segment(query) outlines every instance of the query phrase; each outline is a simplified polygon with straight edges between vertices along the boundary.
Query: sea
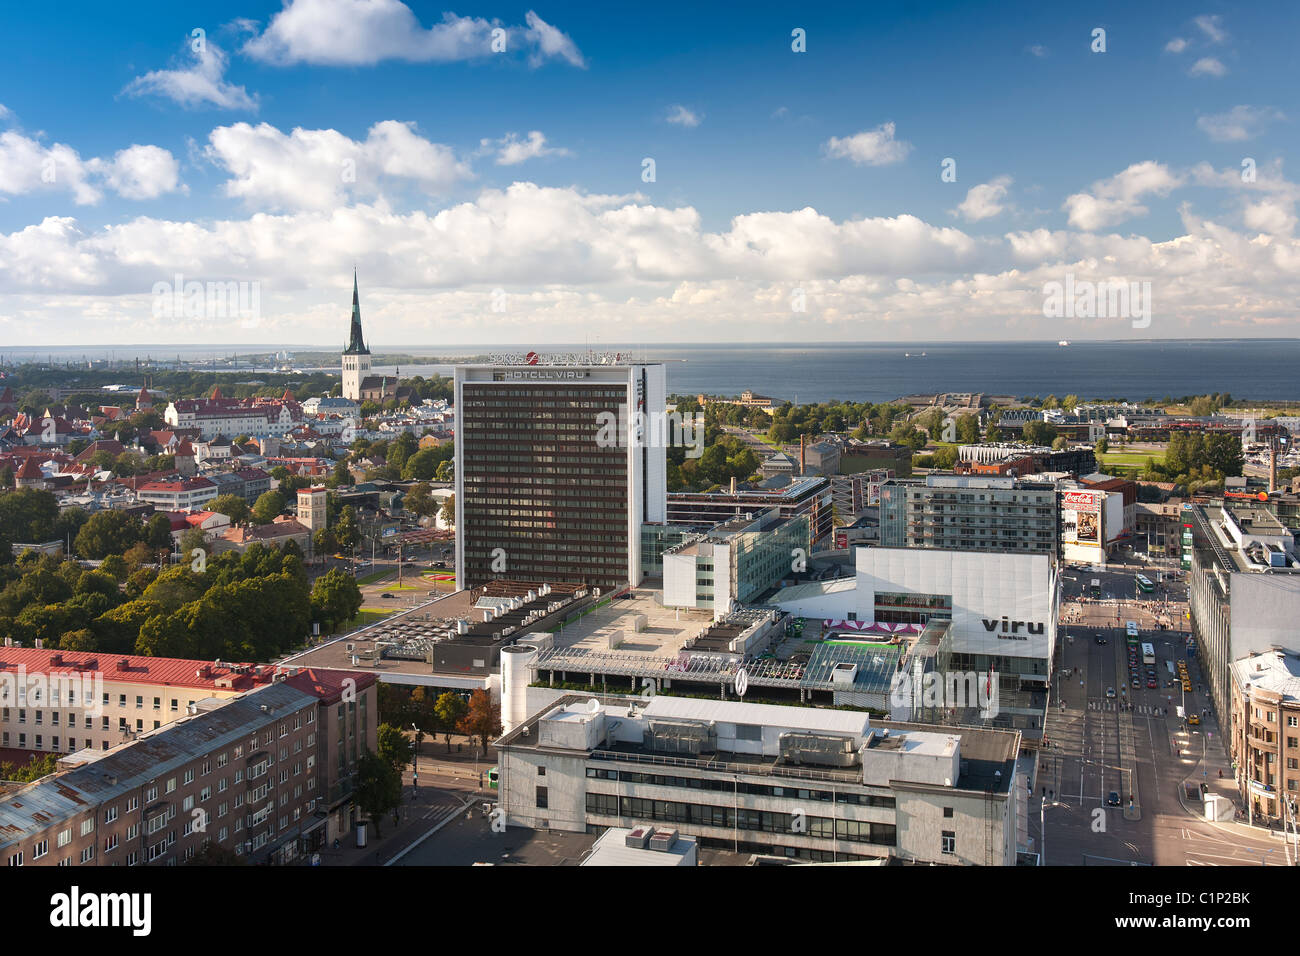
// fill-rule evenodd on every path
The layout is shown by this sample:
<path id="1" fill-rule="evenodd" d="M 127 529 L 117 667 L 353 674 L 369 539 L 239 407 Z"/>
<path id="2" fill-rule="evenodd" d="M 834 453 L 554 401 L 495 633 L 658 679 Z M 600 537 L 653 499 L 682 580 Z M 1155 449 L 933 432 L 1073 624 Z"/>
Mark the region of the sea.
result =
<path id="1" fill-rule="evenodd" d="M 1129 342 L 1027 343 L 806 344 L 677 345 L 633 348 L 635 358 L 665 363 L 668 393 L 736 395 L 745 390 L 797 403 L 836 401 L 882 402 L 914 394 L 965 392 L 1020 396 L 1075 395 L 1085 398 L 1143 401 L 1224 392 L 1238 398 L 1300 403 L 1300 339 Z M 400 366 L 401 376 L 451 374 L 451 365 Z M 394 374 L 397 368 L 375 369 L 376 374 Z M 602 351 L 617 351 L 617 346 L 602 345 Z"/>
<path id="2" fill-rule="evenodd" d="M 670 344 L 659 346 L 623 346 L 622 356 L 665 364 L 669 394 L 737 395 L 745 390 L 800 404 L 829 401 L 882 402 L 918 393 L 971 392 L 1019 397 L 1075 394 L 1085 398 L 1145 401 L 1217 392 L 1244 399 L 1300 402 L 1300 339 L 1205 339 L 1197 340 L 1044 342 L 741 344 Z M 122 345 L 109 347 L 3 348 L 4 360 L 82 360 L 96 358 L 128 359 L 134 356 L 193 361 L 278 350 L 320 350 L 318 345 L 195 345 Z M 421 361 L 400 365 L 400 376 L 451 374 L 455 360 L 507 350 L 526 351 L 533 346 L 386 347 L 371 345 L 376 353 L 401 351 Z M 584 346 L 558 345 L 538 352 L 583 352 Z M 373 374 L 397 374 L 399 366 L 375 366 Z M 619 352 L 620 345 L 602 342 L 601 353 Z M 249 375 L 271 371 L 249 366 Z"/>

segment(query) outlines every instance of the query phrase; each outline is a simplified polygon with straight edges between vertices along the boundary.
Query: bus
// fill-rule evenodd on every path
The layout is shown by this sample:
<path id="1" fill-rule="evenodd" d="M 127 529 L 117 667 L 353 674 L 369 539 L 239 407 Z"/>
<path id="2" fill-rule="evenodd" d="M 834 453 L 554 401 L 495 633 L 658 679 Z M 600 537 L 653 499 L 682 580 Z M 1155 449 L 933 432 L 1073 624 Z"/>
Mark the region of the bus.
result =
<path id="1" fill-rule="evenodd" d="M 1143 593 L 1151 593 L 1155 590 L 1151 581 L 1139 572 L 1135 577 L 1138 590 Z"/>
<path id="2" fill-rule="evenodd" d="M 1130 644 L 1136 644 L 1139 635 L 1138 632 L 1138 624 L 1134 621 L 1128 621 L 1126 624 L 1126 632 L 1127 642 Z"/>
<path id="3" fill-rule="evenodd" d="M 1141 647 L 1142 651 L 1143 663 L 1149 665 L 1155 665 L 1155 653 L 1153 644 L 1149 643 L 1142 643 Z"/>

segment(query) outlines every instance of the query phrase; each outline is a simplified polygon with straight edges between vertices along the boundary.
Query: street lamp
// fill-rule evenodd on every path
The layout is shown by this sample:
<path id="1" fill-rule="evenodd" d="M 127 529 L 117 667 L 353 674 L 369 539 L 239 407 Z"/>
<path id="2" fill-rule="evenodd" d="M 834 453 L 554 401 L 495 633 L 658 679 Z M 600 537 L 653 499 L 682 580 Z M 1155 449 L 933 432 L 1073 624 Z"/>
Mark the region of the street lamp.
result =
<path id="1" fill-rule="evenodd" d="M 1046 866 L 1046 842 L 1045 819 L 1045 810 L 1050 807 L 1054 808 L 1067 806 L 1059 801 L 1050 801 L 1042 800 L 1040 803 L 1040 829 L 1039 866 Z"/>

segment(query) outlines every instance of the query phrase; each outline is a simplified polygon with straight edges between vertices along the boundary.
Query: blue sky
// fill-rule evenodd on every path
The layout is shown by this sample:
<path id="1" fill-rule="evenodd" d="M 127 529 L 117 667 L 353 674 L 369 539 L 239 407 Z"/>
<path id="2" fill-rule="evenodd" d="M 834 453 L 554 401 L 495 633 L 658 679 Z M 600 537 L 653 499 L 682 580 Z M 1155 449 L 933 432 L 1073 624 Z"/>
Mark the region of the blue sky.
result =
<path id="1" fill-rule="evenodd" d="M 1018 339 L 1294 335 L 1300 259 L 1287 159 L 1297 142 L 1296 9 L 1275 5 L 1100 4 L 1083 11 L 1043 4 L 701 5 L 555 4 L 455 7 L 388 0 L 295 0 L 273 3 L 24 6 L 2 14 L 8 55 L 0 63 L 0 338 L 35 346 L 70 335 L 82 341 L 333 343 L 345 322 L 350 265 L 360 269 L 369 337 L 379 346 L 577 341 L 627 328 L 627 341 Z M 1043 317 L 1044 285 L 1070 275 L 1083 282 L 1150 281 L 1151 325 L 1112 316 L 1063 320 Z M 181 272 L 186 280 L 257 283 L 257 314 L 159 315 L 155 288 Z M 487 49 L 495 28 L 507 30 L 504 54 Z M 806 31 L 806 53 L 791 50 L 793 29 Z M 955 160 L 956 181 L 940 180 L 943 159 Z M 655 181 L 642 180 L 643 159 L 654 159 Z M 1093 52 L 1095 28 L 1105 30 L 1105 52 Z M 1239 172 L 1248 156 L 1258 171 L 1249 182 Z"/>

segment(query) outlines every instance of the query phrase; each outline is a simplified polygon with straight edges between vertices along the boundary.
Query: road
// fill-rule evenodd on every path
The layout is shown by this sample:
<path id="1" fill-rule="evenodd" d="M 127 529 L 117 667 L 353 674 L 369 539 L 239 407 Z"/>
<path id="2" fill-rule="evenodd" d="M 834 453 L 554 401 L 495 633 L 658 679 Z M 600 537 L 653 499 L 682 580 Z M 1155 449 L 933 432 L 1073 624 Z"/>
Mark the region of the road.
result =
<path id="1" fill-rule="evenodd" d="M 1041 805 L 1047 832 L 1045 860 L 1048 865 L 1088 865 L 1141 863 L 1160 865 L 1287 865 L 1289 855 L 1282 841 L 1235 824 L 1213 824 L 1203 820 L 1201 801 L 1187 798 L 1183 785 L 1204 783 L 1223 794 L 1234 792 L 1228 762 L 1212 712 L 1200 726 L 1186 726 L 1176 713 L 1180 705 L 1197 714 L 1209 706 L 1197 661 L 1187 657 L 1184 634 L 1168 631 L 1142 631 L 1140 640 L 1154 644 L 1161 687 L 1147 689 L 1144 672 L 1140 687 L 1132 688 L 1123 627 L 1063 626 L 1062 648 L 1046 726 L 1046 743 L 1030 805 L 1030 831 L 1037 841 Z M 1169 688 L 1166 662 L 1187 659 L 1193 691 L 1185 697 L 1180 684 Z M 1140 611 L 1127 602 L 1108 607 L 1123 620 L 1140 619 Z M 1112 790 L 1120 794 L 1120 807 L 1106 806 Z"/>

